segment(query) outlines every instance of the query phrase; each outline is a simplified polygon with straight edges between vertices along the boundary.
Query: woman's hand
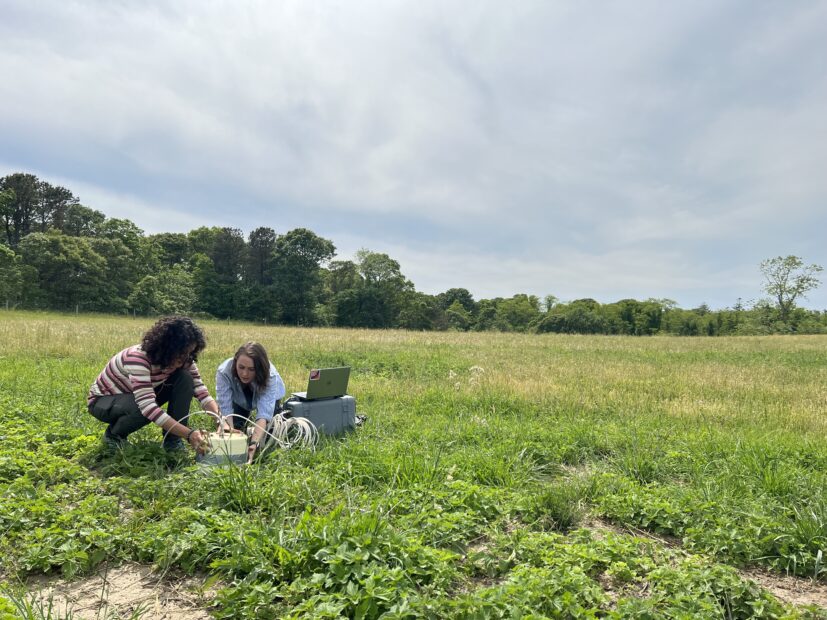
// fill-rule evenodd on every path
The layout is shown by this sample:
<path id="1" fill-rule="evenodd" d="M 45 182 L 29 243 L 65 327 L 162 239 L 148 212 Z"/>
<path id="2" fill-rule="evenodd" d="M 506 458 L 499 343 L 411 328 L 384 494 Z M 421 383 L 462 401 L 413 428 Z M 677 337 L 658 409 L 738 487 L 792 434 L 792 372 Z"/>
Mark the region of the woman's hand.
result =
<path id="1" fill-rule="evenodd" d="M 220 433 L 245 433 L 241 429 L 235 428 L 233 426 L 226 418 L 221 418 L 217 423 L 215 429 Z"/>
<path id="2" fill-rule="evenodd" d="M 216 430 L 220 433 L 243 434 L 242 430 L 234 428 L 230 423 L 223 419 L 218 421 Z"/>
<path id="3" fill-rule="evenodd" d="M 189 443 L 198 455 L 204 455 L 206 452 L 208 447 L 208 443 L 204 434 L 201 430 L 194 430 L 189 436 Z"/>
<path id="4" fill-rule="evenodd" d="M 254 441 L 249 444 L 247 454 L 247 464 L 251 464 L 257 450 L 259 446 L 259 442 Z"/>

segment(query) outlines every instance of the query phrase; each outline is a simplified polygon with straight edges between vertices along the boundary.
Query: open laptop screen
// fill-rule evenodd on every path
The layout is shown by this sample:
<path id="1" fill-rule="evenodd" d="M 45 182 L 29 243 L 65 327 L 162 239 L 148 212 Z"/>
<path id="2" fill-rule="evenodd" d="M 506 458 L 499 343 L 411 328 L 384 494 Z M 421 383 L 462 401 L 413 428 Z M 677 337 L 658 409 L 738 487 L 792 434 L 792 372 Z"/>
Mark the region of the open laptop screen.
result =
<path id="1" fill-rule="evenodd" d="M 305 400 L 314 400 L 342 396 L 346 394 L 349 377 L 350 367 L 339 367 L 335 368 L 314 369 L 309 372 L 307 391 L 294 393 L 295 396 Z"/>

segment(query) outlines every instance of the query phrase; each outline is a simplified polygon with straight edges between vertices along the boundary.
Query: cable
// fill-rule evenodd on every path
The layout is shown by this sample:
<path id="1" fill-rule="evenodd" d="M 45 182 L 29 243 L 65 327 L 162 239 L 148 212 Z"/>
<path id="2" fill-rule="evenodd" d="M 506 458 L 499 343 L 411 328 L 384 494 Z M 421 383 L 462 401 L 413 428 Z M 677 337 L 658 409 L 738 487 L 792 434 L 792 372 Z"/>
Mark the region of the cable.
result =
<path id="1" fill-rule="evenodd" d="M 273 432 L 268 432 L 265 428 L 265 433 L 272 438 L 273 442 L 266 442 L 263 450 L 268 448 L 274 443 L 282 448 L 290 448 L 295 446 L 314 449 L 318 439 L 318 431 L 316 427 L 309 419 L 301 417 L 286 417 L 280 413 L 273 416 L 271 428 Z"/>
<path id="2" fill-rule="evenodd" d="M 263 429 L 264 434 L 270 437 L 273 441 L 267 440 L 261 448 L 262 454 L 274 444 L 281 448 L 288 449 L 296 446 L 306 448 L 314 449 L 318 441 L 318 431 L 316 427 L 309 419 L 301 417 L 286 417 L 280 413 L 275 413 L 270 423 L 271 433 L 267 428 Z M 216 419 L 219 424 L 218 436 L 222 438 L 226 431 L 221 423 L 223 418 L 238 417 L 248 420 L 245 416 L 241 416 L 237 414 L 228 414 L 221 416 L 205 410 L 199 410 L 182 417 L 178 422 L 182 424 L 188 418 L 196 414 L 205 413 Z M 171 431 L 168 430 L 162 435 L 164 440 Z M 209 436 L 207 440 L 209 445 Z"/>

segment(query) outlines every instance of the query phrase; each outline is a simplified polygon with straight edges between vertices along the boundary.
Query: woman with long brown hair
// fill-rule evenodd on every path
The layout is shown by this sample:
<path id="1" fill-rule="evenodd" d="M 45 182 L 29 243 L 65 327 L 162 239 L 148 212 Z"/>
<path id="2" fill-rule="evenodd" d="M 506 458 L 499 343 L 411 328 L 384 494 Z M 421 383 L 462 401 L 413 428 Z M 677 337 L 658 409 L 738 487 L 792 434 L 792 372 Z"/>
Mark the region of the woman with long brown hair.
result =
<path id="1" fill-rule="evenodd" d="M 219 366 L 216 375 L 216 393 L 222 417 L 219 424 L 226 430 L 243 431 L 251 419 L 252 410 L 256 411 L 255 420 L 248 451 L 248 459 L 251 460 L 259 446 L 269 423 L 271 423 L 285 393 L 285 386 L 277 370 L 269 360 L 267 353 L 263 346 L 256 342 L 247 342 L 238 349 L 233 357 L 226 360 Z"/>

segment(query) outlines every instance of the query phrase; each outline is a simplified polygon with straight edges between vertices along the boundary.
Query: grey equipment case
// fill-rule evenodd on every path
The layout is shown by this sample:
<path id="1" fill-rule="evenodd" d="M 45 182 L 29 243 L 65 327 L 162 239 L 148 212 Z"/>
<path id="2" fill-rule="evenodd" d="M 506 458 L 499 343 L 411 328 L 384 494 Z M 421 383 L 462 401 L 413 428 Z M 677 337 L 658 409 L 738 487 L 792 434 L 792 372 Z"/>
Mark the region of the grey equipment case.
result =
<path id="1" fill-rule="evenodd" d="M 356 429 L 356 409 L 355 400 L 350 394 L 338 397 L 316 400 L 303 400 L 293 397 L 284 402 L 284 409 L 288 409 L 293 417 L 302 417 L 311 421 L 321 433 L 329 435 L 338 435 Z"/>

